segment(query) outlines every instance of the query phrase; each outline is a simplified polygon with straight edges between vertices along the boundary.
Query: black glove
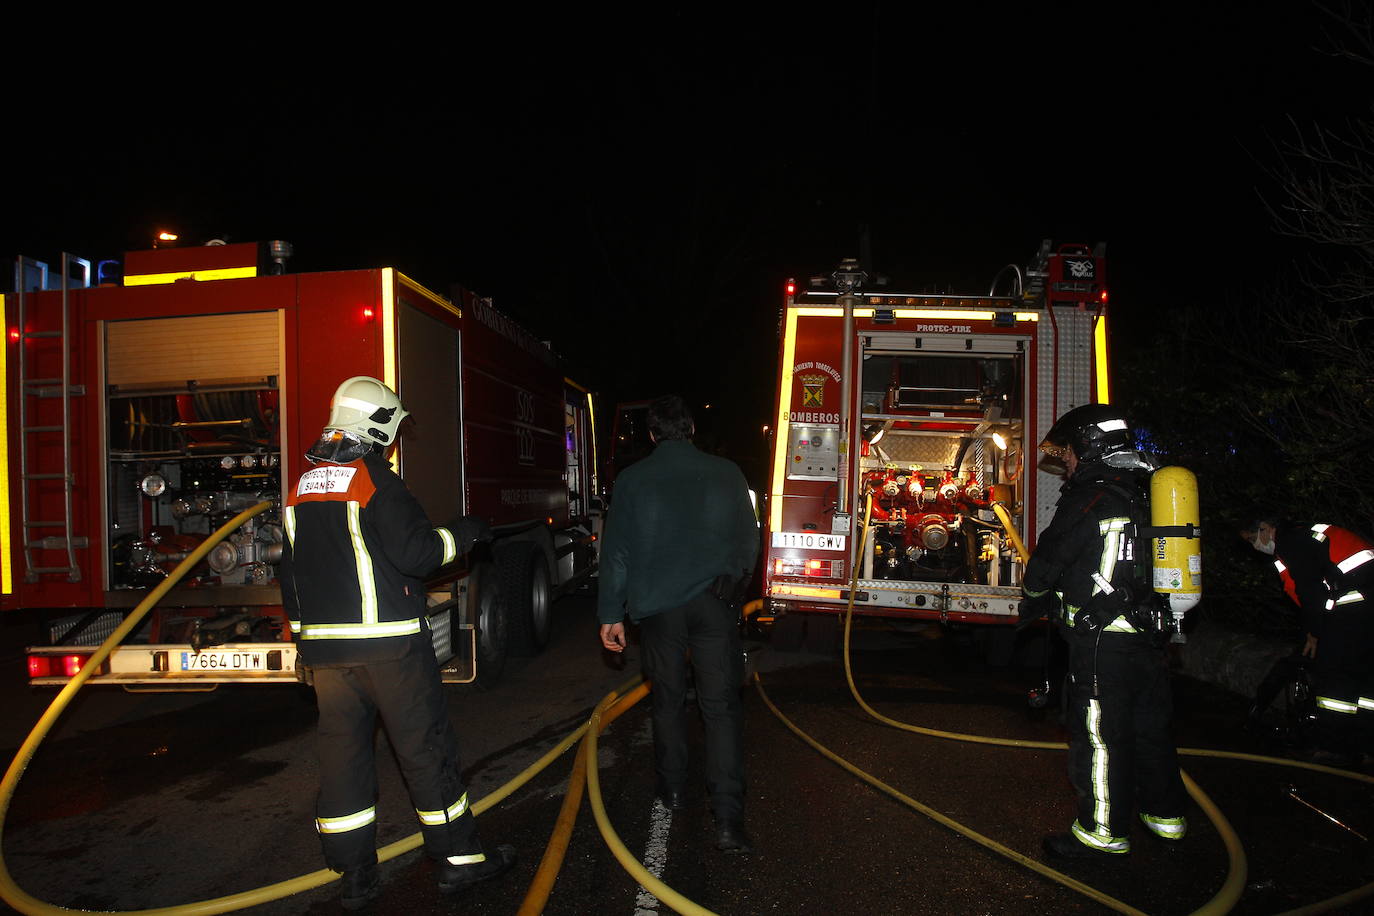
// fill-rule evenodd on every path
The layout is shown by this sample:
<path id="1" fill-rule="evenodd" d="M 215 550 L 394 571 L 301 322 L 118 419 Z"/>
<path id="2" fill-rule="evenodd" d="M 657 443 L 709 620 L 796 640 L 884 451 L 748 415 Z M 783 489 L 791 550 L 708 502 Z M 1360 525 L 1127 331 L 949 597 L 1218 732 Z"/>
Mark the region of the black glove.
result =
<path id="1" fill-rule="evenodd" d="M 1048 590 L 1039 596 L 1027 596 L 1020 602 L 1018 614 L 1019 618 L 1017 629 L 1021 629 L 1044 617 L 1051 617 L 1058 612 L 1060 603 L 1057 594 Z"/>
<path id="2" fill-rule="evenodd" d="M 476 543 L 493 541 L 494 537 L 490 526 L 486 520 L 478 516 L 461 516 L 443 526 L 451 532 L 459 546 L 460 552 L 464 552 Z"/>

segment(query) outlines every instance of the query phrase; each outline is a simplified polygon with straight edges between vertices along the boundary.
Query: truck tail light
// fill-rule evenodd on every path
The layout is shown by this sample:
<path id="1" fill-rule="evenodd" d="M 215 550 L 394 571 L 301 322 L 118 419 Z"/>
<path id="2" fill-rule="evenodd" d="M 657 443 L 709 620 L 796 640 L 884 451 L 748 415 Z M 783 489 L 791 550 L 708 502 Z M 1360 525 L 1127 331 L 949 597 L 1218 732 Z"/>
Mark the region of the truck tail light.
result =
<path id="1" fill-rule="evenodd" d="M 32 655 L 28 657 L 29 678 L 74 677 L 83 669 L 94 653 L 76 653 L 61 655 Z M 97 673 L 105 673 L 108 667 L 103 664 Z"/>
<path id="2" fill-rule="evenodd" d="M 810 576 L 832 578 L 844 578 L 844 561 L 839 559 L 776 558 L 774 562 L 774 575 Z"/>

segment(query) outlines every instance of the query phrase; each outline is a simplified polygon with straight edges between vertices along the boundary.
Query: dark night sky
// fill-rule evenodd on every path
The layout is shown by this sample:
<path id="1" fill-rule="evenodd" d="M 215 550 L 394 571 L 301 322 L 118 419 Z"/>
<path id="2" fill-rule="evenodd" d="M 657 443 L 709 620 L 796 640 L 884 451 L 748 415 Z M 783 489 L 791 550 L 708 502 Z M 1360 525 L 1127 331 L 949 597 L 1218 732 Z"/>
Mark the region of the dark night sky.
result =
<path id="1" fill-rule="evenodd" d="M 868 228 L 875 267 L 906 286 L 981 293 L 1004 263 L 1026 261 L 1042 239 L 1107 243 L 1119 327 L 1138 333 L 1165 304 L 1199 307 L 1270 269 L 1278 254 L 1258 199 L 1270 145 L 1288 123 L 1368 111 L 1367 76 L 1317 52 L 1320 17 L 1308 4 L 1033 5 L 1034 13 L 933 13 L 910 5 L 856 3 L 814 14 L 742 15 L 737 8 L 696 4 L 570 14 L 558 22 L 532 10 L 438 23 L 333 23 L 319 32 L 227 28 L 212 48 L 200 35 L 157 44 L 158 58 L 115 44 L 76 57 L 87 78 L 42 100 L 38 128 L 8 133 L 19 179 L 6 198 L 0 251 L 51 259 L 64 249 L 95 259 L 146 245 L 155 227 L 174 226 L 189 240 L 286 238 L 296 245 L 295 270 L 393 265 L 439 291 L 456 281 L 487 296 L 565 353 L 576 373 L 613 399 L 675 390 L 720 404 L 743 428 L 767 417 L 780 283 L 857 254 L 862 227 Z M 35 70 L 34 97 L 49 91 Z"/>

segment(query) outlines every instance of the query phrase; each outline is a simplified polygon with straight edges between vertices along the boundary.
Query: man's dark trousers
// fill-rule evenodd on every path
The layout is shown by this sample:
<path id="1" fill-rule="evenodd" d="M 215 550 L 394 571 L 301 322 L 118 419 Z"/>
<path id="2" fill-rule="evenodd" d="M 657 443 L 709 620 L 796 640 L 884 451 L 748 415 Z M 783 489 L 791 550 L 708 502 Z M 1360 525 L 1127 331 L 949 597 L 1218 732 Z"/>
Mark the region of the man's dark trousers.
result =
<path id="1" fill-rule="evenodd" d="M 741 687 L 743 676 L 743 660 L 736 609 L 707 591 L 679 606 L 639 620 L 645 673 L 653 681 L 651 692 L 657 777 L 661 788 L 681 791 L 687 782 L 687 716 L 686 703 L 688 655 L 694 672 L 698 705 L 704 722 L 706 750 L 706 781 L 712 810 L 719 821 L 737 821 L 743 817 L 744 783 Z"/>

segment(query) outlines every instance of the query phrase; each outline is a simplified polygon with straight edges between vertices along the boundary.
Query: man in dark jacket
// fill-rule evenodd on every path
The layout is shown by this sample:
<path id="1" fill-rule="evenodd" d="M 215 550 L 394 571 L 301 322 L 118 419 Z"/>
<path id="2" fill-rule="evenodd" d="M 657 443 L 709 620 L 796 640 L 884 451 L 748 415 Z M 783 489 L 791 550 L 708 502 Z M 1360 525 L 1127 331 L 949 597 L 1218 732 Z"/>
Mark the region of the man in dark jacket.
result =
<path id="1" fill-rule="evenodd" d="M 655 451 L 618 475 L 600 557 L 599 614 L 602 645 L 612 652 L 624 651 L 626 612 L 640 627 L 646 676 L 652 679 L 652 711 L 658 796 L 668 809 L 685 808 L 687 769 L 686 690 L 689 653 L 706 739 L 706 782 L 716 823 L 716 847 L 725 852 L 749 852 L 752 844 L 743 824 L 744 784 L 740 688 L 743 676 L 738 610 L 731 599 L 751 574 L 758 553 L 758 526 L 743 473 L 731 461 L 699 452 L 690 440 L 694 432 L 693 418 L 680 397 L 668 396 L 652 401 L 647 416 Z"/>
<path id="2" fill-rule="evenodd" d="M 450 722 L 427 619 L 424 579 L 468 550 L 476 539 L 490 537 L 484 521 L 468 517 L 448 526 L 435 528 L 385 458 L 406 415 L 395 393 L 375 378 L 353 377 L 336 390 L 324 434 L 306 456 L 316 466 L 303 474 L 287 498 L 284 514 L 287 535 L 281 569 L 283 601 L 303 661 L 311 668 L 319 707 L 320 790 L 316 823 L 328 867 L 342 873 L 342 903 L 346 909 L 360 909 L 377 896 L 375 728 L 379 713 L 400 764 L 422 830 L 426 852 L 438 861 L 440 891 L 449 893 L 509 869 L 516 855 L 510 846 L 484 851 L 460 774 L 457 744 Z"/>
<path id="3" fill-rule="evenodd" d="M 1319 743 L 1329 752 L 1349 756 L 1374 753 L 1374 610 L 1369 599 L 1374 595 L 1374 545 L 1349 530 L 1332 525 L 1282 526 L 1271 515 L 1255 520 L 1240 533 L 1259 552 L 1272 556 L 1288 596 L 1300 607 L 1306 636 L 1300 655 L 1312 660 Z M 1265 706 L 1273 699 L 1272 686 L 1256 699 Z"/>
<path id="4" fill-rule="evenodd" d="M 1079 859 L 1107 858 L 1128 853 L 1134 814 L 1158 838 L 1176 844 L 1186 833 L 1185 796 L 1171 733 L 1172 702 L 1158 603 L 1145 574 L 1148 554 L 1137 530 L 1149 524 L 1148 480 L 1154 464 L 1134 448 L 1134 437 L 1123 415 L 1107 405 L 1089 404 L 1067 412 L 1053 427 L 1040 448 L 1063 463 L 1067 478 L 1052 522 L 1040 535 L 1024 577 L 1023 617 L 1052 616 L 1069 646 L 1069 681 L 1066 709 L 1069 738 L 1069 774 L 1078 799 L 1078 815 L 1069 832 L 1046 837 L 1043 845 L 1050 855 Z"/>

